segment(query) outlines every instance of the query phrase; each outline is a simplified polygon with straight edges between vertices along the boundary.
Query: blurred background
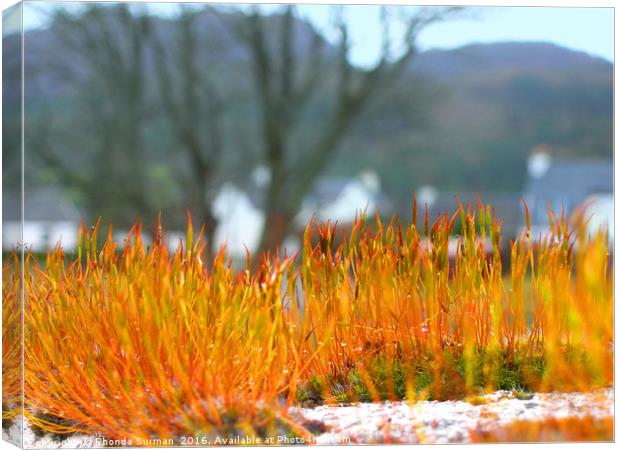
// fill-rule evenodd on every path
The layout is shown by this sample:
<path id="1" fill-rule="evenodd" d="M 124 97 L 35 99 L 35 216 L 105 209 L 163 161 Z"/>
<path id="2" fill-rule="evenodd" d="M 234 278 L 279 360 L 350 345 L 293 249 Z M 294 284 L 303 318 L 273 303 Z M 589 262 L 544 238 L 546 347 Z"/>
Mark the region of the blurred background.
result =
<path id="1" fill-rule="evenodd" d="M 613 242 L 613 10 L 609 8 L 461 8 L 397 6 L 229 5 L 30 2 L 24 6 L 25 154 L 24 242 L 35 252 L 43 252 L 60 241 L 67 252 L 75 250 L 78 222 L 112 224 L 120 241 L 138 218 L 151 234 L 160 211 L 171 248 L 185 235 L 186 211 L 191 211 L 194 226 L 204 225 L 211 252 L 226 244 L 232 258 L 245 259 L 246 246 L 252 253 L 284 246 L 290 252 L 297 250 L 304 227 L 311 218 L 336 221 L 345 229 L 362 209 L 389 219 L 395 212 L 408 221 L 414 191 L 420 205 L 428 205 L 430 218 L 456 209 L 455 194 L 465 203 L 481 198 L 504 220 L 505 244 L 525 225 L 520 199 L 525 198 L 533 214 L 534 236 L 545 231 L 548 208 L 568 214 L 587 204 L 593 228 L 608 224 Z M 20 240 L 20 72 L 21 38 L 11 8 L 3 15 L 3 251 L 11 250 Z"/>

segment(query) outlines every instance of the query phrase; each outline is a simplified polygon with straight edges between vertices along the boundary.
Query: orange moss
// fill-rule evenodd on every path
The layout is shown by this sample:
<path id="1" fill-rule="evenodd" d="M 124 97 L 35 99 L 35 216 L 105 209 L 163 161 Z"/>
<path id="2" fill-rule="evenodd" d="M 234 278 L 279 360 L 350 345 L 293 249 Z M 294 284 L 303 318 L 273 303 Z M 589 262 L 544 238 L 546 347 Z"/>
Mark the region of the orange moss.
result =
<path id="1" fill-rule="evenodd" d="M 21 279 L 19 271 L 13 269 L 18 266 L 18 254 L 10 256 L 9 263 L 4 267 L 2 275 L 3 282 L 2 295 L 2 314 L 3 318 L 2 337 L 2 401 L 3 407 L 2 420 L 11 420 L 21 411 L 22 373 L 22 360 L 21 347 L 22 337 L 21 330 L 22 326 L 21 295 Z"/>
<path id="2" fill-rule="evenodd" d="M 25 413 L 42 428 L 56 432 L 101 432 L 110 439 L 157 437 L 163 439 L 225 431 L 247 435 L 261 435 L 283 429 L 302 435 L 308 432 L 288 418 L 287 407 L 297 400 L 299 388 L 317 382 L 328 400 L 334 381 L 348 383 L 354 373 L 372 400 L 379 400 L 383 389 L 394 395 L 395 374 L 381 380 L 374 369 L 377 359 L 401 365 L 409 399 L 413 401 L 420 366 L 432 373 L 431 392 L 453 395 L 476 394 L 481 381 L 489 391 L 498 387 L 503 363 L 527 367 L 527 361 L 544 361 L 544 371 L 521 370 L 540 389 L 585 389 L 612 383 L 612 281 L 607 268 L 607 239 L 603 231 L 591 238 L 586 236 L 583 221 L 577 220 L 570 229 L 567 218 L 552 219 L 552 236 L 533 244 L 527 231 L 511 243 L 511 282 L 506 287 L 500 255 L 501 224 L 489 206 L 460 207 L 418 231 L 414 220 L 404 227 L 396 217 L 387 226 L 377 218 L 370 228 L 363 213 L 343 239 L 336 240 L 336 225 L 311 223 L 306 230 L 301 258 L 263 254 L 258 267 L 252 268 L 249 256 L 245 271 L 235 272 L 222 249 L 208 265 L 203 264 L 204 243 L 189 225 L 186 241 L 172 254 L 162 243 L 163 230 L 159 224 L 152 246 L 143 245 L 140 224 L 133 227 L 122 250 L 112 238 L 111 229 L 102 245 L 97 244 L 98 226 L 80 231 L 77 257 L 68 261 L 60 246 L 49 252 L 44 268 L 27 256 L 25 267 Z M 449 236 L 459 218 L 463 228 L 452 267 L 448 258 Z M 3 283 L 3 295 L 14 295 L 18 282 Z M 483 246 L 487 236 L 494 246 L 490 259 Z M 532 322 L 526 320 L 526 309 L 532 309 Z M 12 260 L 14 273 L 19 273 L 18 260 Z"/>

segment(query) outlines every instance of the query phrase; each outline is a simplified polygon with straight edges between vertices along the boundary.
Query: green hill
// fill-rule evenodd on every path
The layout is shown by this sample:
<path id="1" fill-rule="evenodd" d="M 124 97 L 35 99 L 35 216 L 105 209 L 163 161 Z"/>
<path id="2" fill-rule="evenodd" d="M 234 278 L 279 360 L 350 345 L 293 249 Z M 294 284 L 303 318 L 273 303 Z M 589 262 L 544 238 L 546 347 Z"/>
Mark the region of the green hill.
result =
<path id="1" fill-rule="evenodd" d="M 613 154 L 613 65 L 608 61 L 547 43 L 526 43 L 512 42 L 471 45 L 452 50 L 434 50 L 420 53 L 413 62 L 408 75 L 398 86 L 392 88 L 390 97 L 383 102 L 383 110 L 374 121 L 370 118 L 371 127 L 364 123 L 342 157 L 342 167 L 360 160 L 351 156 L 366 149 L 373 161 L 369 165 L 380 167 L 387 187 L 397 203 L 406 204 L 410 188 L 429 184 L 444 190 L 520 190 L 524 183 L 526 158 L 534 146 L 543 142 L 551 147 L 555 157 L 596 157 L 611 158 Z M 427 106 L 423 122 L 408 115 L 417 101 Z M 426 83 L 422 92 L 412 92 L 407 87 Z"/>

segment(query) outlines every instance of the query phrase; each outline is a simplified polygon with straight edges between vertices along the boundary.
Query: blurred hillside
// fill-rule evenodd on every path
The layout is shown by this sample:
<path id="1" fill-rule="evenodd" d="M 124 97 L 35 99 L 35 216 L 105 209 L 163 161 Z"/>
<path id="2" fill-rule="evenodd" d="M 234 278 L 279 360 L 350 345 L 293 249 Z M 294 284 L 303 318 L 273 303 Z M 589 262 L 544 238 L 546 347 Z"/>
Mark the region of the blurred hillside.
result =
<path id="1" fill-rule="evenodd" d="M 372 165 L 380 169 L 386 187 L 399 204 L 408 204 L 408 186 L 432 185 L 443 191 L 518 191 L 522 189 L 526 174 L 526 157 L 537 144 L 544 143 L 552 147 L 554 157 L 598 157 L 611 158 L 613 153 L 613 65 L 608 61 L 547 43 L 510 43 L 471 45 L 452 50 L 433 50 L 420 53 L 414 60 L 408 75 L 392 92 L 392 100 L 386 100 L 386 108 L 398 105 L 403 114 L 396 113 L 390 117 L 390 124 L 379 122 L 364 124 L 355 140 L 342 155 L 342 168 L 356 162 L 351 156 L 363 152 L 373 160 Z M 424 120 L 425 127 L 412 126 L 414 119 L 407 120 L 407 101 L 399 102 L 399 98 L 409 96 L 408 87 L 416 77 L 426 82 L 426 90 L 417 96 L 425 96 L 430 113 Z"/>
<path id="2" fill-rule="evenodd" d="M 501 43 L 472 45 L 452 50 L 431 50 L 417 54 L 404 74 L 379 97 L 373 100 L 356 122 L 327 168 L 327 175 L 352 176 L 369 167 L 378 171 L 384 192 L 395 207 L 402 212 L 408 211 L 412 191 L 424 185 L 431 185 L 442 191 L 521 191 L 526 175 L 526 159 L 532 148 L 541 143 L 548 145 L 557 157 L 582 156 L 612 158 L 612 139 L 613 65 L 608 61 L 546 43 Z M 28 31 L 25 36 L 26 53 L 27 183 L 44 185 L 57 179 L 36 156 L 52 143 L 57 154 L 74 164 L 76 170 L 93 164 L 84 151 L 98 138 L 80 127 L 82 112 L 79 106 L 87 94 L 90 102 L 100 102 L 102 109 L 112 108 L 106 88 L 89 82 L 89 69 L 81 60 L 66 56 L 66 43 L 60 36 L 57 23 L 52 22 L 49 29 Z M 236 20 L 235 13 L 221 12 L 216 16 L 207 11 L 202 13 L 197 23 L 205 53 L 199 64 L 213 76 L 222 92 L 235 93 L 226 98 L 227 112 L 225 164 L 217 176 L 243 185 L 252 169 L 262 163 L 252 144 L 256 139 L 254 95 L 250 89 L 249 58 L 227 32 L 227 27 Z M 183 209 L 174 206 L 180 196 L 173 183 L 183 156 L 175 152 L 171 136 L 154 104 L 158 88 L 153 60 L 154 49 L 150 48 L 145 56 L 144 84 L 145 90 L 144 132 L 146 159 L 141 167 L 152 177 L 153 206 L 158 209 Z M 304 117 L 307 133 L 312 133 L 312 124 L 321 122 L 323 109 L 331 94 L 330 73 L 325 73 L 321 98 L 312 101 Z M 174 41 L 173 20 L 157 18 L 151 22 L 164 45 Z M 17 37 L 5 41 L 4 77 L 19 74 L 19 59 L 12 60 L 10 47 L 17 44 Z M 324 40 L 310 24 L 300 23 L 296 47 L 309 46 L 315 39 Z M 82 207 L 88 200 L 81 192 L 73 191 L 67 194 Z M 4 117 L 4 127 L 9 128 L 18 124 L 17 117 Z M 323 40 L 323 51 L 328 53 L 334 50 Z M 112 207 L 101 211 L 114 216 Z M 102 212 L 90 206 L 91 215 Z M 4 89 L 5 97 L 15 94 Z M 296 139 L 306 139 L 302 132 Z"/>

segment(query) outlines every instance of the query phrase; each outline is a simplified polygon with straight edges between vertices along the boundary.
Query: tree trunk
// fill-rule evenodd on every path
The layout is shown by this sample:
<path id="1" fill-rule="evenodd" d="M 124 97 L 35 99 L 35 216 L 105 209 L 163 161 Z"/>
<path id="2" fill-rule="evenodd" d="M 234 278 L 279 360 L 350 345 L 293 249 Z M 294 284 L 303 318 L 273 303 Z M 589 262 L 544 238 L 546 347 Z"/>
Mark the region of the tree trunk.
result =
<path id="1" fill-rule="evenodd" d="M 261 254 L 268 251 L 273 255 L 273 253 L 283 242 L 293 223 L 294 216 L 282 210 L 275 209 L 270 211 L 266 210 L 266 216 L 265 223 L 257 253 L 253 256 L 255 260 L 260 257 Z"/>
<path id="2" fill-rule="evenodd" d="M 212 264 L 214 256 L 218 249 L 215 248 L 215 244 L 214 239 L 217 226 L 217 220 L 210 211 L 208 206 L 202 214 L 202 224 L 204 224 L 204 238 L 206 239 L 205 254 L 205 264 L 210 268 Z"/>
<path id="3" fill-rule="evenodd" d="M 203 228 L 202 241 L 205 245 L 204 250 L 204 258 L 203 262 L 207 267 L 211 267 L 213 258 L 217 250 L 214 244 L 214 240 L 218 222 L 216 218 L 212 213 L 206 202 L 192 201 L 193 206 L 190 211 L 195 232 L 194 242 L 197 238 L 198 232 Z"/>

